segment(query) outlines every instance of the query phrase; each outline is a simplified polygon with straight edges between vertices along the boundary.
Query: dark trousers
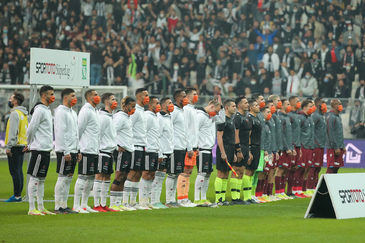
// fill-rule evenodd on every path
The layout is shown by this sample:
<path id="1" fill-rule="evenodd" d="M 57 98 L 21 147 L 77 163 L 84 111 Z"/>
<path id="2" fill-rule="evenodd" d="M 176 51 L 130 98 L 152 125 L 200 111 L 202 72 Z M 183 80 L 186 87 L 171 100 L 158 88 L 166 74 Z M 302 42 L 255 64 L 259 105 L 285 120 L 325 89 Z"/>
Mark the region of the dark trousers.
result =
<path id="1" fill-rule="evenodd" d="M 12 147 L 11 149 L 12 157 L 7 156 L 9 157 L 8 158 L 9 171 L 12 177 L 14 190 L 14 196 L 18 197 L 21 196 L 21 193 L 23 189 L 24 178 L 23 173 L 23 161 L 24 153 L 21 151 L 25 148 L 23 147 Z"/>

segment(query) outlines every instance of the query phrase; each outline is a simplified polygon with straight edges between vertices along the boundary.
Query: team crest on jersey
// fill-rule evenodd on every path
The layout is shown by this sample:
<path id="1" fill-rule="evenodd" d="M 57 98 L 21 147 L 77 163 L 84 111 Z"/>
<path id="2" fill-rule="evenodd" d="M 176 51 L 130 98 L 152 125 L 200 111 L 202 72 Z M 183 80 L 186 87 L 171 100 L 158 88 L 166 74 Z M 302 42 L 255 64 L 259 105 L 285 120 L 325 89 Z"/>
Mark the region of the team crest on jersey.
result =
<path id="1" fill-rule="evenodd" d="M 105 165 L 108 165 L 108 162 L 106 162 Z"/>
<path id="2" fill-rule="evenodd" d="M 71 165 L 71 162 L 68 162 L 68 165 Z"/>
<path id="3" fill-rule="evenodd" d="M 91 166 L 94 166 L 93 162 L 92 164 L 91 162 Z"/>
<path id="4" fill-rule="evenodd" d="M 208 165 L 208 162 L 205 162 L 206 165 Z"/>
<path id="5" fill-rule="evenodd" d="M 179 166 L 182 164 L 179 162 L 176 164 Z"/>
<path id="6" fill-rule="evenodd" d="M 138 162 L 142 161 L 140 160 L 142 159 L 138 158 Z"/>
<path id="7" fill-rule="evenodd" d="M 125 161 L 125 164 L 128 164 L 128 161 Z"/>

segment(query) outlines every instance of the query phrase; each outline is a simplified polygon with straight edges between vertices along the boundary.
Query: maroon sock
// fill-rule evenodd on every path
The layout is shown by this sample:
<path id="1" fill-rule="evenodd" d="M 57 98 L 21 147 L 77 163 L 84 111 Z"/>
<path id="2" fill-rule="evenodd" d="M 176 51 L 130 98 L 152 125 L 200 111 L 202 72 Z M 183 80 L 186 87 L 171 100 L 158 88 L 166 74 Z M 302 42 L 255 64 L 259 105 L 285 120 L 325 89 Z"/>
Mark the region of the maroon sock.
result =
<path id="1" fill-rule="evenodd" d="M 306 191 L 307 185 L 307 180 L 304 180 L 303 178 L 302 191 L 305 192 Z"/>
<path id="2" fill-rule="evenodd" d="M 282 183 L 281 182 L 281 178 L 283 177 L 275 176 L 275 193 L 278 194 L 280 193 Z"/>
<path id="3" fill-rule="evenodd" d="M 327 168 L 326 174 L 327 173 L 328 174 L 336 174 L 337 173 L 339 168 L 334 167 L 332 168 Z"/>
<path id="4" fill-rule="evenodd" d="M 311 167 L 308 174 L 307 183 L 306 188 L 310 189 L 314 189 L 312 188 L 314 183 L 313 184 L 314 179 L 314 175 L 315 169 L 314 167 Z"/>
<path id="5" fill-rule="evenodd" d="M 300 172 L 299 179 L 299 186 L 298 184 L 299 189 L 297 189 L 303 191 L 303 179 L 305 170 L 302 169 Z"/>
<path id="6" fill-rule="evenodd" d="M 281 178 L 281 188 L 280 193 L 286 192 L 285 191 L 285 190 L 287 182 L 287 175 L 283 176 Z"/>
<path id="7" fill-rule="evenodd" d="M 264 180 L 263 181 L 263 190 L 262 190 L 264 194 L 267 194 L 268 188 L 268 180 L 266 179 Z"/>
<path id="8" fill-rule="evenodd" d="M 300 182 L 300 178 L 301 170 L 299 169 L 295 171 L 293 181 L 294 181 L 293 186 L 297 189 L 295 190 L 299 190 L 297 188 L 301 185 L 299 184 Z"/>
<path id="9" fill-rule="evenodd" d="M 287 188 L 287 194 L 292 194 L 292 192 L 294 181 L 294 176 L 296 172 L 297 171 L 289 171 L 288 173 Z"/>
<path id="10" fill-rule="evenodd" d="M 321 170 L 321 167 L 317 167 L 316 169 L 315 167 L 314 183 L 314 189 L 315 189 L 318 183 L 319 178 L 319 174 Z"/>
<path id="11" fill-rule="evenodd" d="M 268 187 L 266 188 L 268 188 L 267 193 L 269 196 L 273 194 L 273 188 L 274 184 L 272 183 L 268 183 Z"/>

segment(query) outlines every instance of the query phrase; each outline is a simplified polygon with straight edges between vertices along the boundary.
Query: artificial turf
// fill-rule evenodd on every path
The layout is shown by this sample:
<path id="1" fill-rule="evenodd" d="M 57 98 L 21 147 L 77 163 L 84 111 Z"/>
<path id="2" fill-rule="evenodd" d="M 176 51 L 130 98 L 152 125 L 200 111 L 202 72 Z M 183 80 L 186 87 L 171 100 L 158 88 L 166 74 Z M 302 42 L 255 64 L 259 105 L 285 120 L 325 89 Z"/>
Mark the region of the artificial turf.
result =
<path id="1" fill-rule="evenodd" d="M 216 208 L 184 208 L 160 210 L 127 212 L 104 213 L 73 215 L 27 216 L 28 203 L 8 203 L 0 202 L 0 242 L 111 242 L 115 241 L 128 242 L 266 242 L 364 242 L 365 236 L 365 218 L 341 220 L 331 219 L 304 219 L 304 215 L 311 199 L 295 199 L 286 201 L 272 202 L 258 205 L 222 207 Z M 12 185 L 6 161 L 0 161 L 0 198 L 6 199 L 12 195 Z M 51 163 L 45 186 L 45 199 L 53 199 L 54 189 L 57 177 L 55 170 L 56 163 Z M 207 197 L 214 202 L 214 179 L 216 175 L 213 171 Z M 365 172 L 365 169 L 341 169 L 340 173 Z M 191 186 L 189 198 L 193 200 L 193 191 L 196 172 L 191 179 Z M 45 203 L 46 209 L 53 210 L 54 203 Z M 69 193 L 73 193 L 74 179 Z M 72 197 L 67 203 L 72 207 Z M 230 195 L 228 191 L 226 199 L 230 200 Z M 161 199 L 165 198 L 164 188 Z M 90 205 L 94 201 L 90 198 Z"/>

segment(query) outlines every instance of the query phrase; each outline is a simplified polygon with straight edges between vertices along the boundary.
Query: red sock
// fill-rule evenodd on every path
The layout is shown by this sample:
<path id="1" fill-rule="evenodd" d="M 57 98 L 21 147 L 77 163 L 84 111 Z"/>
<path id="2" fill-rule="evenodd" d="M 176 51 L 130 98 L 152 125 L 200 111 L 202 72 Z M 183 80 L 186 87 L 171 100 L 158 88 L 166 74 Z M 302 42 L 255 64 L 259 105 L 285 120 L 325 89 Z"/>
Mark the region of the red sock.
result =
<path id="1" fill-rule="evenodd" d="M 281 179 L 281 184 L 280 193 L 284 193 L 285 191 L 286 184 L 287 178 L 286 176 L 282 176 Z"/>
<path id="2" fill-rule="evenodd" d="M 273 188 L 274 184 L 272 183 L 268 183 L 267 193 L 269 196 L 273 194 Z"/>
<path id="3" fill-rule="evenodd" d="M 293 187 L 294 181 L 294 179 L 296 171 L 289 171 L 288 173 L 287 188 L 287 194 L 292 194 Z"/>
<path id="4" fill-rule="evenodd" d="M 279 194 L 281 190 L 281 186 L 282 182 L 281 184 L 281 178 L 283 177 L 275 176 L 275 194 Z"/>
<path id="5" fill-rule="evenodd" d="M 262 192 L 263 190 L 263 194 L 267 194 L 268 186 L 268 180 L 266 179 L 264 180 L 263 181 L 263 189 Z"/>
<path id="6" fill-rule="evenodd" d="M 307 180 L 304 180 L 303 178 L 302 190 L 304 193 L 307 189 Z"/>
<path id="7" fill-rule="evenodd" d="M 264 180 L 258 180 L 256 191 L 257 195 L 256 197 L 260 197 L 262 196 L 263 188 L 263 184 Z"/>

